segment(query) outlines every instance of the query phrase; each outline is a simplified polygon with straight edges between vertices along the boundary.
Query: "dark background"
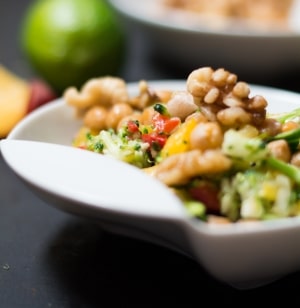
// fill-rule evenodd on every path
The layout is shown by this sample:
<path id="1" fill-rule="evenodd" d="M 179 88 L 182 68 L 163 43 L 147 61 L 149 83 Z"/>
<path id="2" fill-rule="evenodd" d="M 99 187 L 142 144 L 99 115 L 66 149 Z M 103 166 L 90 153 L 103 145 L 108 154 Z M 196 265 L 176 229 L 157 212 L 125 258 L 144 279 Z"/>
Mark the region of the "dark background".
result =
<path id="1" fill-rule="evenodd" d="M 105 232 L 95 223 L 60 211 L 37 198 L 12 172 L 5 164 L 0 155 L 0 307 L 8 308 L 29 307 L 139 307 L 202 307 L 206 305 L 228 305 L 261 304 L 264 299 L 269 304 L 282 300 L 295 306 L 300 304 L 299 292 L 300 284 L 300 273 L 296 273 L 259 289 L 239 291 L 214 280 L 195 262 L 181 255 L 167 249 L 133 239 Z M 36 77 L 25 60 L 19 46 L 19 34 L 21 18 L 30 0 L 12 0 L 5 2 L 1 0 L 0 13 L 0 63 L 20 76 L 29 79 Z M 129 81 L 136 81 L 140 79 L 185 79 L 188 72 L 183 69 L 176 69 L 176 65 L 166 65 L 159 57 L 159 53 L 154 54 L 148 46 L 147 38 L 136 29 L 129 38 L 130 42 L 126 62 L 120 76 Z M 265 80 L 264 84 L 300 92 L 298 71 L 288 76 L 274 76 L 274 80 Z"/>

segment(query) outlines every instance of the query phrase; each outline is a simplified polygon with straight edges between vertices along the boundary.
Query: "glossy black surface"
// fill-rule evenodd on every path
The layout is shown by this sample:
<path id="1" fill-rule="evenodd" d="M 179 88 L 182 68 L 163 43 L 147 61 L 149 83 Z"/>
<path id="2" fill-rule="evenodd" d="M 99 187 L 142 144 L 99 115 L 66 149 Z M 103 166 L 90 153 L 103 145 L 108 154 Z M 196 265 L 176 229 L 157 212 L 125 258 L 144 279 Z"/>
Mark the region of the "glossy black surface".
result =
<path id="1" fill-rule="evenodd" d="M 214 280 L 195 262 L 181 255 L 167 249 L 133 239 L 105 232 L 96 223 L 60 211 L 37 198 L 11 171 L 0 156 L 0 307 L 8 308 L 31 307 L 155 307 L 203 307 L 204 302 L 209 305 L 228 305 L 261 304 L 263 298 L 271 305 L 280 299 L 298 306 L 300 302 L 298 294 L 300 286 L 300 273 L 296 273 L 259 289 L 239 291 Z M 136 29 L 129 38 L 130 42 L 126 63 L 120 76 L 129 81 L 136 81 L 140 79 L 185 79 L 188 71 L 177 69 L 174 63 L 168 65 L 148 48 L 147 38 Z M 29 67 L 20 50 L 18 37 L 22 15 L 30 1 L 11 0 L 0 5 L 0 62 L 20 76 L 30 79 L 36 77 Z M 274 76 L 274 80 L 264 80 L 262 84 L 300 91 L 299 72 L 295 72 L 289 76 Z M 258 67 L 259 79 L 250 82 L 257 83 L 263 76 Z"/>

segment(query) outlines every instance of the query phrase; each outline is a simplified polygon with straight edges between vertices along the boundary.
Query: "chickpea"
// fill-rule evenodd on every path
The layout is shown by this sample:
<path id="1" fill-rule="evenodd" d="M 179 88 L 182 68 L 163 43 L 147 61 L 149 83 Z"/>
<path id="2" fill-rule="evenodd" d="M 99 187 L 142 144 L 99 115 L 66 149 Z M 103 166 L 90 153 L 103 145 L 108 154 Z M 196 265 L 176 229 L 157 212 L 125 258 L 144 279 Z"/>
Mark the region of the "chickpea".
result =
<path id="1" fill-rule="evenodd" d="M 291 131 L 291 130 L 299 128 L 299 123 L 293 121 L 289 121 L 285 123 L 282 126 L 282 132 Z"/>
<path id="2" fill-rule="evenodd" d="M 124 117 L 129 115 L 133 113 L 133 109 L 132 108 L 129 104 L 124 103 L 120 103 L 112 106 L 108 112 L 106 120 L 106 124 L 107 128 L 111 128 L 116 129 L 118 125 L 118 124 Z"/>
<path id="3" fill-rule="evenodd" d="M 150 124 L 152 123 L 152 119 L 154 115 L 157 112 L 151 107 L 147 107 L 149 108 L 145 108 L 141 114 L 140 119 L 141 123 L 145 124 L 146 125 Z"/>
<path id="4" fill-rule="evenodd" d="M 192 149 L 198 149 L 202 150 L 213 149 L 219 148 L 222 144 L 223 140 L 223 133 L 221 128 L 219 124 L 215 122 L 204 122 L 197 124 L 197 125 L 193 130 L 191 133 L 190 138 L 190 144 Z"/>
<path id="5" fill-rule="evenodd" d="M 101 106 L 95 106 L 88 109 L 88 110 L 85 114 L 83 119 L 84 125 L 88 127 L 93 130 L 98 131 L 105 129 L 106 129 L 106 123 L 107 113 L 108 115 L 107 109 Z"/>
<path id="6" fill-rule="evenodd" d="M 300 168 L 300 152 L 296 152 L 292 157 L 290 163 L 295 166 Z"/>
<path id="7" fill-rule="evenodd" d="M 270 151 L 273 156 L 285 162 L 289 162 L 291 158 L 291 152 L 288 144 L 287 141 L 282 139 L 283 140 L 278 140 L 268 143 L 267 147 Z"/>
<path id="8" fill-rule="evenodd" d="M 126 125 L 127 122 L 131 120 L 133 121 L 137 121 L 141 122 L 141 113 L 139 112 L 133 112 L 133 113 L 124 117 L 120 120 L 116 129 L 118 130 L 125 125 Z"/>

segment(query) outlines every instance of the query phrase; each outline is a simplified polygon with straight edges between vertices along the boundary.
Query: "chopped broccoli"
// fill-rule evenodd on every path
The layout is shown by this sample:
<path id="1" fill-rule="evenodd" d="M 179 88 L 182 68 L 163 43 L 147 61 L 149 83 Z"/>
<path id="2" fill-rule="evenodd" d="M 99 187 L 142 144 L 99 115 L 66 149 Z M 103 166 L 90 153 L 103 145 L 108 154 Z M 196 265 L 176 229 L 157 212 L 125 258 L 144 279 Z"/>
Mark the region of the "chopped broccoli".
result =
<path id="1" fill-rule="evenodd" d="M 268 156 L 268 151 L 266 147 L 266 143 L 258 137 L 249 137 L 243 134 L 243 132 L 232 129 L 225 132 L 224 137 L 222 148 L 223 153 L 232 159 L 235 168 L 241 170 L 245 170 L 250 167 L 257 166 Z"/>
<path id="2" fill-rule="evenodd" d="M 249 171 L 237 173 L 232 179 L 223 179 L 221 187 L 221 213 L 234 221 L 240 218 L 249 219 L 267 219 L 271 217 L 286 217 L 290 215 L 295 205 L 296 205 L 292 182 L 289 177 L 286 176 L 275 171 L 270 171 L 264 172 L 264 170 L 249 170 Z"/>
<path id="3" fill-rule="evenodd" d="M 106 131 L 104 130 L 95 136 L 89 136 L 87 144 L 88 150 L 104 154 L 107 154 L 112 156 L 119 160 L 123 161 L 141 168 L 150 167 L 150 162 L 149 155 L 147 151 L 149 144 L 145 143 L 140 140 L 128 139 L 123 133 L 121 129 L 118 134 L 111 130 Z"/>

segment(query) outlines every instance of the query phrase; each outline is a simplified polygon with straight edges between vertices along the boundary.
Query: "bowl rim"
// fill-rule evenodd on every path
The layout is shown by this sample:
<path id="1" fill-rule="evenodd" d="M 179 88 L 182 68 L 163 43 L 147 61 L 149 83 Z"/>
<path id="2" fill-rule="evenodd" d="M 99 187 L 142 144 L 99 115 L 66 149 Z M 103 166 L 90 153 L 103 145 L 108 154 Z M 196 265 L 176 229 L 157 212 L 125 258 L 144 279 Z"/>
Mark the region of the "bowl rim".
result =
<path id="1" fill-rule="evenodd" d="M 170 18 L 160 18 L 152 16 L 149 12 L 146 7 L 150 2 L 153 5 L 160 5 L 160 0 L 145 0 L 141 1 L 129 0 L 108 0 L 109 5 L 117 12 L 128 19 L 136 23 L 149 27 L 157 29 L 177 32 L 177 33 L 198 35 L 207 35 L 219 37 L 236 38 L 240 40 L 255 39 L 260 40 L 283 39 L 288 40 L 300 38 L 300 31 L 298 23 L 293 26 L 291 31 L 272 31 L 268 30 L 264 31 L 258 30 L 256 31 L 250 27 L 240 27 L 240 22 L 233 19 L 233 25 L 227 28 L 222 29 L 207 27 L 196 27 L 190 26 L 186 23 L 181 23 L 175 24 L 170 22 Z M 297 15 L 300 10 L 300 0 L 295 0 L 294 6 L 297 10 Z M 195 15 L 192 13 L 179 12 L 183 14 Z M 168 17 L 172 17 L 172 12 L 170 12 Z M 239 27 L 233 26 L 237 23 Z M 297 20 L 297 16 L 292 18 Z"/>

